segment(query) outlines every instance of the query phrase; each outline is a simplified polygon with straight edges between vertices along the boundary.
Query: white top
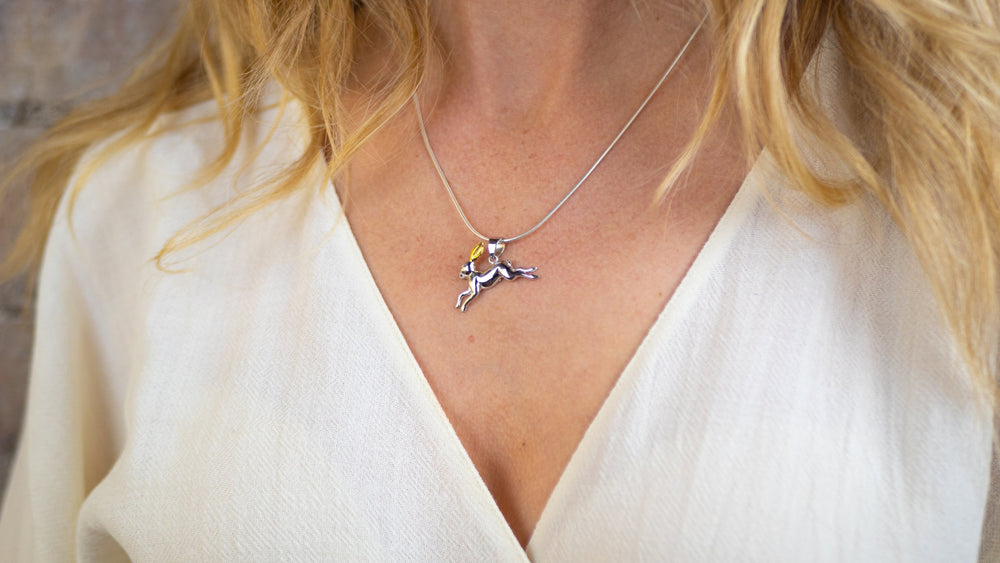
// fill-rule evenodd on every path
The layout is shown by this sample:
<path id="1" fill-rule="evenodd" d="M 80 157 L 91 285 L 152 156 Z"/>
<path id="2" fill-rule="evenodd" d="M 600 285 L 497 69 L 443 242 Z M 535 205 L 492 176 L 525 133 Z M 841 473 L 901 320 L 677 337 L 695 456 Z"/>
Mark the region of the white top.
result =
<path id="1" fill-rule="evenodd" d="M 333 192 L 317 183 L 249 218 L 228 235 L 187 254 L 186 273 L 163 274 L 149 260 L 174 231 L 297 157 L 305 131 L 294 103 L 282 114 L 266 113 L 227 173 L 204 188 L 170 197 L 218 150 L 222 133 L 215 123 L 187 124 L 116 155 L 88 178 L 74 213 L 75 240 L 67 227 L 64 199 L 45 250 L 26 423 L 0 521 L 0 560 L 17 561 L 300 561 L 371 560 L 459 561 L 976 561 L 989 485 L 991 412 L 974 408 L 920 269 L 900 234 L 882 212 L 864 202 L 831 212 L 786 189 L 763 155 L 593 421 L 550 498 L 527 549 L 521 549 L 431 391 L 376 287 Z M 162 119 L 171 126 L 211 114 L 208 103 Z M 279 127 L 252 163 L 248 154 L 277 118 Z"/>

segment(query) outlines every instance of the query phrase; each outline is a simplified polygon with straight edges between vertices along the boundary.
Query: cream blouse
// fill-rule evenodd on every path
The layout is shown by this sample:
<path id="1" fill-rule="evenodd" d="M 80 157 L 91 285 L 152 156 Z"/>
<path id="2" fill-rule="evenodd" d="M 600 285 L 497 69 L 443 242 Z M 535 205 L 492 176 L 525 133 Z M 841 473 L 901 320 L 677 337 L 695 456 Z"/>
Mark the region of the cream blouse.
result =
<path id="1" fill-rule="evenodd" d="M 69 223 L 65 197 L 45 249 L 26 422 L 0 519 L 0 559 L 7 561 L 623 561 L 977 561 L 990 482 L 992 412 L 974 405 L 921 270 L 906 242 L 883 212 L 864 201 L 836 211 L 819 207 L 791 190 L 763 155 L 594 419 L 551 496 L 526 550 L 519 545 L 454 432 L 378 291 L 332 189 L 325 189 L 317 166 L 314 183 L 185 255 L 181 273 L 163 273 L 149 261 L 169 235 L 295 159 L 303 145 L 304 120 L 295 102 L 261 115 L 228 171 L 202 189 L 178 193 L 223 142 L 212 103 L 161 118 L 164 133 L 118 153 L 88 176 Z"/>

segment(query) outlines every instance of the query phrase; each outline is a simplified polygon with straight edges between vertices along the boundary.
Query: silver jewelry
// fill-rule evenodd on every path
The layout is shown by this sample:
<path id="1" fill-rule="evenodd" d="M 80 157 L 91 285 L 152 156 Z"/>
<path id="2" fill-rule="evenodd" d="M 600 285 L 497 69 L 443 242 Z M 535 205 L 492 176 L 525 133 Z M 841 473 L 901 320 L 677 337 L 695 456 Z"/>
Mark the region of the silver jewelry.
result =
<path id="1" fill-rule="evenodd" d="M 617 135 L 584 175 L 548 213 L 532 227 L 516 236 L 501 238 L 492 238 L 484 235 L 472 225 L 458 201 L 429 141 L 416 92 L 412 96 L 422 138 L 427 152 L 452 202 L 466 226 L 480 241 L 472 250 L 469 261 L 460 268 L 460 278 L 469 279 L 469 288 L 460 294 L 456 307 L 465 312 L 469 304 L 479 293 L 483 289 L 488 289 L 503 279 L 510 280 L 520 278 L 537 279 L 536 267 L 524 268 L 516 268 L 507 259 L 501 262 L 499 258 L 507 243 L 513 242 L 532 234 L 551 218 L 590 176 L 613 148 L 645 108 L 678 63 L 700 30 L 707 16 L 702 19 L 648 95 Z M 475 262 L 482 254 L 485 249 L 488 254 L 488 261 L 492 267 L 484 272 L 477 271 Z"/>
<path id="2" fill-rule="evenodd" d="M 487 243 L 488 261 L 492 267 L 485 272 L 476 271 L 475 261 L 482 254 L 483 242 L 478 243 L 474 248 L 469 261 L 463 265 L 460 271 L 460 278 L 467 278 L 469 282 L 469 288 L 460 294 L 456 306 L 464 312 L 473 298 L 477 296 L 482 289 L 488 289 L 503 279 L 512 280 L 521 277 L 528 279 L 536 279 L 537 275 L 533 273 L 537 267 L 523 268 L 515 268 L 509 260 L 500 261 L 499 257 L 505 247 L 505 241 L 501 239 L 490 239 Z"/>

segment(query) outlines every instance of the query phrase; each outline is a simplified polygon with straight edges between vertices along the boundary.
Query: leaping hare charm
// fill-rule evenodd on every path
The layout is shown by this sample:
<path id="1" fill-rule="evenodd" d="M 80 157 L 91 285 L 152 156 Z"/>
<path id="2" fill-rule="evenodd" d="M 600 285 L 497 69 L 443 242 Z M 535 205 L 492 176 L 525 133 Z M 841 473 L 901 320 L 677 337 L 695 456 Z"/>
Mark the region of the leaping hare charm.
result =
<path id="1" fill-rule="evenodd" d="M 504 239 L 492 239 L 485 245 L 488 253 L 488 259 L 491 266 L 486 272 L 477 271 L 475 261 L 482 255 L 484 248 L 482 241 L 474 247 L 470 256 L 470 260 L 463 265 L 459 273 L 460 278 L 469 280 L 469 288 L 460 294 L 455 307 L 465 312 L 469 304 L 482 290 L 493 286 L 503 279 L 512 280 L 518 278 L 536 279 L 537 275 L 533 273 L 538 268 L 515 268 L 509 260 L 500 261 L 499 257 L 505 247 Z"/>

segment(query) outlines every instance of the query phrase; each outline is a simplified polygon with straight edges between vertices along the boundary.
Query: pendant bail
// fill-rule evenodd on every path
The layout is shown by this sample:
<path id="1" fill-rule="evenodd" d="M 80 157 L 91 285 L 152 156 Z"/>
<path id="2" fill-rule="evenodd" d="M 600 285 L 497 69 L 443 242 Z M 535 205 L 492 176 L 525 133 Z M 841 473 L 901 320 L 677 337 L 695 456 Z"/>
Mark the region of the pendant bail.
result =
<path id="1" fill-rule="evenodd" d="M 488 259 L 491 264 L 497 264 L 499 261 L 499 257 L 503 252 L 505 248 L 505 241 L 501 238 L 496 239 L 490 239 L 487 244 Z"/>

